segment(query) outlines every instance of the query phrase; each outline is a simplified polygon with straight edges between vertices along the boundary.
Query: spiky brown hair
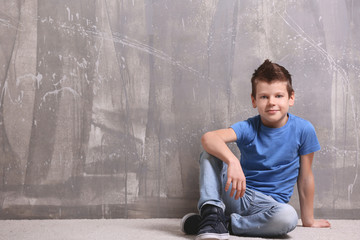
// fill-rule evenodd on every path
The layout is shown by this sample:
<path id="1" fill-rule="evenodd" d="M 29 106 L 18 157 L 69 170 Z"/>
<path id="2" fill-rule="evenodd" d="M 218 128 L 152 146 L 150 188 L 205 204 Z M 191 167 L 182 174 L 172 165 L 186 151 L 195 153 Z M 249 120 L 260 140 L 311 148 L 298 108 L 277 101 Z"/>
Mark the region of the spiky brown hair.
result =
<path id="1" fill-rule="evenodd" d="M 263 64 L 258 67 L 254 72 L 251 79 L 252 89 L 252 93 L 251 93 L 254 98 L 256 98 L 256 86 L 259 81 L 265 81 L 269 83 L 273 81 L 282 81 L 287 82 L 287 89 L 289 98 L 294 91 L 294 90 L 292 86 L 292 82 L 291 75 L 284 67 L 278 64 L 274 63 L 273 63 L 268 59 L 266 59 Z"/>

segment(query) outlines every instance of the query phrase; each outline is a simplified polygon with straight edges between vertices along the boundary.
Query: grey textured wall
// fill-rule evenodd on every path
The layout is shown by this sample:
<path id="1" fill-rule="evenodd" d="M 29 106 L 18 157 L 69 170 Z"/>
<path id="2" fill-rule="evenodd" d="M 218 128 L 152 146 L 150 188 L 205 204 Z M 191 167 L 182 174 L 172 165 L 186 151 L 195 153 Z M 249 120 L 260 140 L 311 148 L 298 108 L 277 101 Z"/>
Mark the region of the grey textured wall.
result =
<path id="1" fill-rule="evenodd" d="M 0 0 L 0 218 L 53 218 L 180 217 L 186 212 L 195 210 L 198 196 L 198 158 L 201 151 L 200 138 L 205 131 L 226 127 L 237 121 L 243 120 L 258 113 L 250 105 L 250 77 L 254 69 L 266 58 L 285 66 L 292 73 L 296 92 L 296 103 L 290 112 L 311 121 L 316 128 L 322 149 L 314 158 L 314 170 L 316 181 L 315 207 L 317 216 L 331 218 L 360 218 L 359 142 L 360 134 L 360 64 L 360 2 L 352 0 L 285 1 L 221 0 L 202 1 L 198 0 L 134 0 L 130 1 L 100 0 L 54 0 L 12 1 Z M 290 202 L 298 209 L 296 193 Z"/>

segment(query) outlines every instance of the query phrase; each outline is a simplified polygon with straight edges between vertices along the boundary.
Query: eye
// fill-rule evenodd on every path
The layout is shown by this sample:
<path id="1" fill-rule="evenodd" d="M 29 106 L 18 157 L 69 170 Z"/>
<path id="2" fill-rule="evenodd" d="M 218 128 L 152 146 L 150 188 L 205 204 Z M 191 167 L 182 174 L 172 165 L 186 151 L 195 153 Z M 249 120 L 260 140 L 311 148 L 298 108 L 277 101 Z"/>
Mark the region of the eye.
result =
<path id="1" fill-rule="evenodd" d="M 269 97 L 265 96 L 260 96 L 260 99 L 267 99 Z"/>
<path id="2" fill-rule="evenodd" d="M 282 98 L 283 96 L 284 95 L 280 95 L 280 94 L 275 97 L 277 98 Z"/>

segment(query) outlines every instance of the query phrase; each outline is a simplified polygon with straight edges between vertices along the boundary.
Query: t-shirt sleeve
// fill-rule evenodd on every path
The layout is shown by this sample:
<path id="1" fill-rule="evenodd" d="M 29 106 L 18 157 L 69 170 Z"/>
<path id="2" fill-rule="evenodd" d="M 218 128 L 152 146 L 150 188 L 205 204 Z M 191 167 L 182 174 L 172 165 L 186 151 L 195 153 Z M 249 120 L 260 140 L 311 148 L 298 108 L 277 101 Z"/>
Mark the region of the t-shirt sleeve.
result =
<path id="1" fill-rule="evenodd" d="M 245 121 L 241 121 L 234 124 L 229 127 L 235 131 L 237 138 L 236 142 L 238 145 L 247 144 L 249 141 L 249 139 L 251 135 L 252 123 L 248 120 Z"/>
<path id="2" fill-rule="evenodd" d="M 301 136 L 301 144 L 299 149 L 299 153 L 300 155 L 304 155 L 309 154 L 313 152 L 319 151 L 321 148 L 317 137 L 316 134 L 315 128 L 313 126 L 310 122 L 306 122 L 306 123 L 304 126 Z"/>

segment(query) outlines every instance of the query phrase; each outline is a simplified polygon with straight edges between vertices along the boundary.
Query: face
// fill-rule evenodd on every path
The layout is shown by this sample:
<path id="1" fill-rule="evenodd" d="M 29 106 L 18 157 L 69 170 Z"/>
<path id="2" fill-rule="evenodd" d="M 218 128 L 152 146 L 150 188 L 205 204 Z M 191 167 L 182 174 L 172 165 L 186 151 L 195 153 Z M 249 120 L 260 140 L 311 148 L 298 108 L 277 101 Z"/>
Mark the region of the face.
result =
<path id="1" fill-rule="evenodd" d="M 258 81 L 256 88 L 256 99 L 251 95 L 253 107 L 258 109 L 262 122 L 265 126 L 273 128 L 277 128 L 281 127 L 285 125 L 288 119 L 288 115 L 287 115 L 289 108 L 294 105 L 294 101 L 295 97 L 293 92 L 290 98 L 287 91 L 287 83 L 282 81 L 274 81 L 270 83 L 263 81 Z"/>

